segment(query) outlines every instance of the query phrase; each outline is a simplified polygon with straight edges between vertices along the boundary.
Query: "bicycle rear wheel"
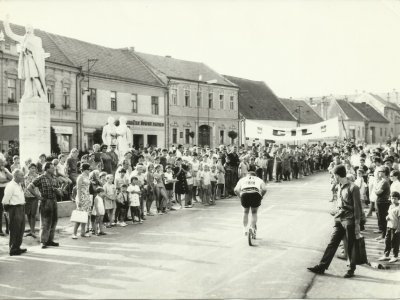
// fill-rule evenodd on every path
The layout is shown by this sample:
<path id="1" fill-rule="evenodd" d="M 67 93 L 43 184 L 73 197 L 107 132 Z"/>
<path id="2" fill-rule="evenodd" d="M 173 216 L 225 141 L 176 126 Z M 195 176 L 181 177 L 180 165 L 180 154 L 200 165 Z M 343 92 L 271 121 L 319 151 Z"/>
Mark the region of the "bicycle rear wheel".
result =
<path id="1" fill-rule="evenodd" d="M 251 227 L 250 226 L 248 233 L 248 242 L 249 246 L 253 246 L 253 231 Z"/>

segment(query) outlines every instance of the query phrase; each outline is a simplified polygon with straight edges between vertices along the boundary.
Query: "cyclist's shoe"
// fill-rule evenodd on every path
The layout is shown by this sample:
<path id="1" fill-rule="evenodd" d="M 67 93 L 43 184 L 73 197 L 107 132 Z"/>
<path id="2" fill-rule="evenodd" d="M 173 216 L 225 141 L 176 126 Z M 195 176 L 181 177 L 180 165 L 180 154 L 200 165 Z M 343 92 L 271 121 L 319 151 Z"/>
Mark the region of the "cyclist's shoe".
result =
<path id="1" fill-rule="evenodd" d="M 248 235 L 248 231 L 247 227 L 244 227 L 244 235 L 247 236 Z"/>

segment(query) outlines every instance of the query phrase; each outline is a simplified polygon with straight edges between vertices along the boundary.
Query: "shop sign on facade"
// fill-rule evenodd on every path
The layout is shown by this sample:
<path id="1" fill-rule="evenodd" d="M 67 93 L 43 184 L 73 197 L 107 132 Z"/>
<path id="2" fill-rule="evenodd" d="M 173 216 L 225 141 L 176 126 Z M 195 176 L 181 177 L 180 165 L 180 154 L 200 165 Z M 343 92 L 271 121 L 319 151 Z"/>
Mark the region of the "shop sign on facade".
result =
<path id="1" fill-rule="evenodd" d="M 52 126 L 54 129 L 56 134 L 60 134 L 71 135 L 73 134 L 73 129 L 72 127 L 60 126 Z"/>
<path id="2" fill-rule="evenodd" d="M 128 120 L 127 123 L 127 125 L 132 125 L 147 126 L 164 127 L 164 123 L 160 122 L 145 121 L 141 120 L 141 121 L 132 120 Z"/>

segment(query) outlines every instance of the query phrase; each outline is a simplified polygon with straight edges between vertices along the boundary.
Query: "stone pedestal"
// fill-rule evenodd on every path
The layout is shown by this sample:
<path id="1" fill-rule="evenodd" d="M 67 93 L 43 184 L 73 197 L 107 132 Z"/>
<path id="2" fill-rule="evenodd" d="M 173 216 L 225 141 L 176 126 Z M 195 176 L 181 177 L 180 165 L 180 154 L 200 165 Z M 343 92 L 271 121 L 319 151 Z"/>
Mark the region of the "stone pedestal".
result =
<path id="1" fill-rule="evenodd" d="M 34 98 L 20 103 L 19 106 L 19 136 L 21 165 L 23 165 L 28 158 L 31 158 L 33 163 L 36 163 L 42 153 L 49 155 L 51 154 L 50 127 L 50 104 L 39 99 Z"/>

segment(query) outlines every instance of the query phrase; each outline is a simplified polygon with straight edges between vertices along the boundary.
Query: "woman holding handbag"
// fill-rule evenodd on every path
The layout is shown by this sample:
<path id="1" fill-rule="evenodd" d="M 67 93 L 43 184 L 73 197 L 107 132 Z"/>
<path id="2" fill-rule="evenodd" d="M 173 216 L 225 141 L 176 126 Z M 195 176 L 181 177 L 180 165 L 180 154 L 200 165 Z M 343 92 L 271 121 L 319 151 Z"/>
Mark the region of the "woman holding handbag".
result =
<path id="1" fill-rule="evenodd" d="M 71 216 L 71 221 L 75 222 L 73 234 L 71 239 L 77 239 L 77 230 L 81 224 L 81 237 L 90 237 L 90 234 L 85 232 L 86 223 L 88 223 L 88 217 L 91 211 L 92 203 L 89 191 L 90 183 L 89 175 L 90 173 L 90 164 L 83 163 L 81 167 L 81 175 L 77 179 L 77 194 L 76 201 L 77 209 L 73 213 L 76 217 Z"/>

